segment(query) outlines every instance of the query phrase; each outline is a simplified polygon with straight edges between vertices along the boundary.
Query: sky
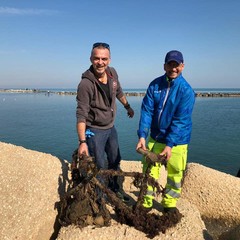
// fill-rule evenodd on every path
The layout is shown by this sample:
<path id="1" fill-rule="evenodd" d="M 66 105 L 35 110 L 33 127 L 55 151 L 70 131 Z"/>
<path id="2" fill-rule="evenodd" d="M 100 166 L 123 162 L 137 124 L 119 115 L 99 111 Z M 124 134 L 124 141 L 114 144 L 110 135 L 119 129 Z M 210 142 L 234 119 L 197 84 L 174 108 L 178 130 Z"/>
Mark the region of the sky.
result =
<path id="1" fill-rule="evenodd" d="M 0 88 L 76 88 L 81 78 L 81 74 L 91 65 L 89 58 L 93 42 L 107 42 L 111 48 L 111 66 L 117 70 L 121 84 L 123 88 L 146 88 L 153 79 L 164 74 L 163 66 L 166 53 L 171 50 L 178 50 L 183 53 L 185 64 L 183 75 L 193 88 L 240 88 L 239 66 L 240 60 L 240 0 L 200 0 L 196 1 L 190 0 L 181 1 L 149 0 L 123 0 L 119 1 L 109 0 L 43 0 L 39 1 L 35 0 L 0 0 Z"/>

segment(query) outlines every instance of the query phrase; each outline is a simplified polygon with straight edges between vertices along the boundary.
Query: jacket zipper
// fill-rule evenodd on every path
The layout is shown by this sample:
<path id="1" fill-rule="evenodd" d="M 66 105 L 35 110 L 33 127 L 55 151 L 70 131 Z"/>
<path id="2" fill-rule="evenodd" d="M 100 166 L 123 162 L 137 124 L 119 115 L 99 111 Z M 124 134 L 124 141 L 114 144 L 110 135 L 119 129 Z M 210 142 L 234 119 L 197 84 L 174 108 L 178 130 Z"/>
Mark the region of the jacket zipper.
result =
<path id="1" fill-rule="evenodd" d="M 165 97 L 164 99 L 162 108 L 159 114 L 158 121 L 158 125 L 160 125 L 160 119 L 165 105 L 169 94 L 170 88 L 170 82 L 168 82 L 168 86 Z M 157 137 L 159 135 L 158 133 Z"/>

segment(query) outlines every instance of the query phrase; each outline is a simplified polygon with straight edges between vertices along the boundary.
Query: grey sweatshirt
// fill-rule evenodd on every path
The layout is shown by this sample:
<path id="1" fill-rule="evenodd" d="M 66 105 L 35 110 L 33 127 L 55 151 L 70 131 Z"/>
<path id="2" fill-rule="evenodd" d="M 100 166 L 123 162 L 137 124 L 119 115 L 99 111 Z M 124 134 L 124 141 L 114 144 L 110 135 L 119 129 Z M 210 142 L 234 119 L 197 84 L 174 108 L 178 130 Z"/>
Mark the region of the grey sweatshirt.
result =
<path id="1" fill-rule="evenodd" d="M 77 99 L 77 108 L 76 112 L 77 122 L 85 122 L 87 127 L 92 127 L 100 129 L 107 129 L 111 128 L 114 124 L 116 113 L 116 98 L 119 99 L 123 96 L 123 92 L 119 82 L 117 73 L 114 68 L 108 67 L 106 71 L 108 76 L 108 81 L 110 92 L 111 103 L 103 90 L 100 85 L 98 81 L 93 73 L 92 65 L 89 69 L 82 74 L 82 78 L 78 86 L 76 101 Z"/>

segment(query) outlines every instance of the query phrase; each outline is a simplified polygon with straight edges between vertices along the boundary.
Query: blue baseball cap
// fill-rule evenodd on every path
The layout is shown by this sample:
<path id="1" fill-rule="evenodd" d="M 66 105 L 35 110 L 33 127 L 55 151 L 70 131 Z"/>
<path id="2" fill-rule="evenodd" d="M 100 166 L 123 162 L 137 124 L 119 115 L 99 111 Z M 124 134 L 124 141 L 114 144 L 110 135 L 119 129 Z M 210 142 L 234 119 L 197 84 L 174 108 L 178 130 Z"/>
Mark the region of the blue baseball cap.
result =
<path id="1" fill-rule="evenodd" d="M 171 50 L 173 51 L 169 51 L 166 55 L 165 59 L 165 63 L 167 63 L 171 61 L 174 61 L 180 64 L 181 63 L 185 62 L 184 61 L 182 53 L 176 50 Z"/>

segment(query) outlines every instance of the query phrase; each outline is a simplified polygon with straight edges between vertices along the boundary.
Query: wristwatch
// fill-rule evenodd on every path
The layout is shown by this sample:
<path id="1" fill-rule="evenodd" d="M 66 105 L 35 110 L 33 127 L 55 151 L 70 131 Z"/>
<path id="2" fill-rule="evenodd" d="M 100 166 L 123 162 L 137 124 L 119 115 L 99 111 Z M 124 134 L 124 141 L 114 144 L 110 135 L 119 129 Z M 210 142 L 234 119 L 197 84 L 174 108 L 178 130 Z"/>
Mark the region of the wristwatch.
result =
<path id="1" fill-rule="evenodd" d="M 79 140 L 79 145 L 83 144 L 81 143 L 86 143 L 86 140 Z"/>

